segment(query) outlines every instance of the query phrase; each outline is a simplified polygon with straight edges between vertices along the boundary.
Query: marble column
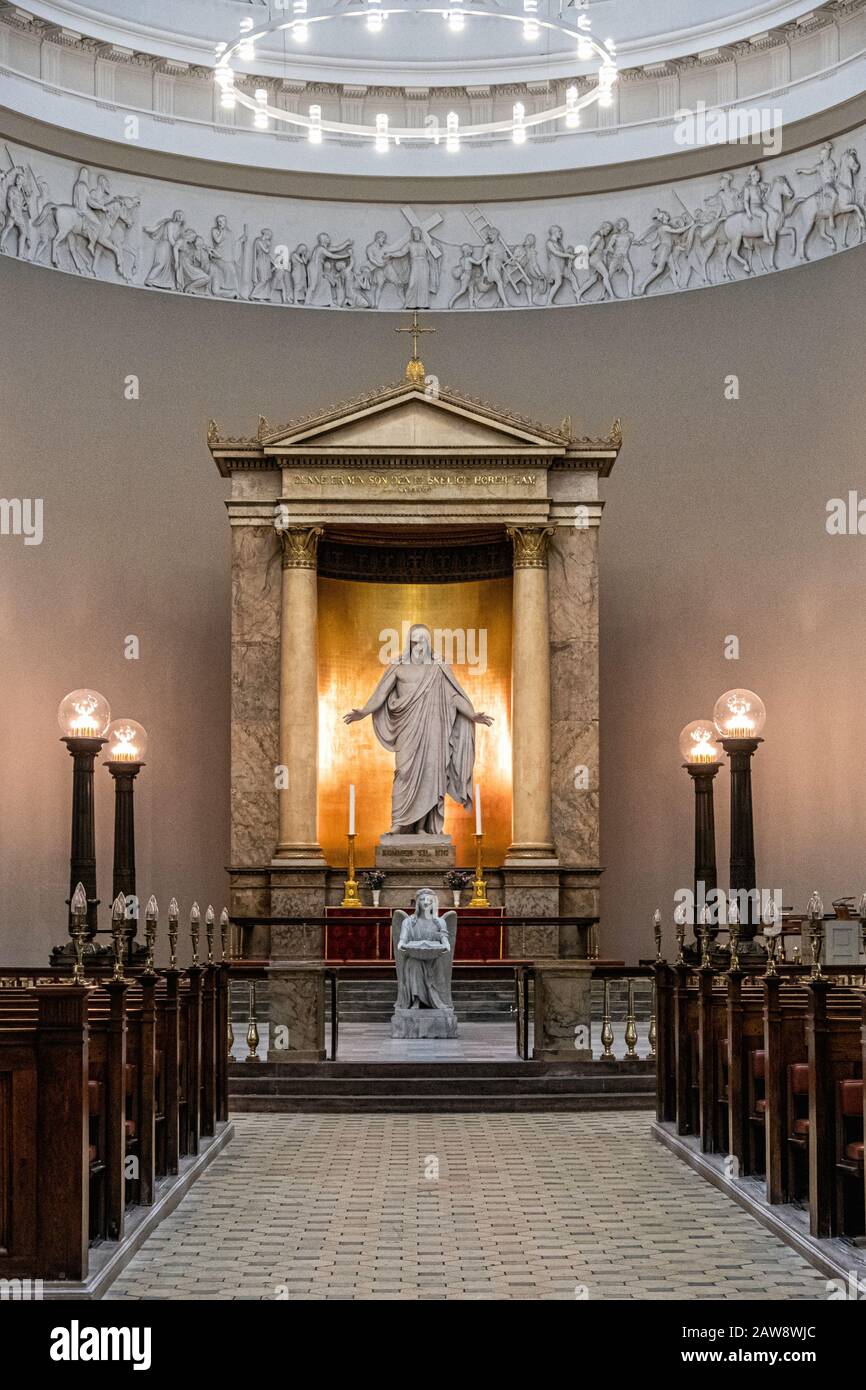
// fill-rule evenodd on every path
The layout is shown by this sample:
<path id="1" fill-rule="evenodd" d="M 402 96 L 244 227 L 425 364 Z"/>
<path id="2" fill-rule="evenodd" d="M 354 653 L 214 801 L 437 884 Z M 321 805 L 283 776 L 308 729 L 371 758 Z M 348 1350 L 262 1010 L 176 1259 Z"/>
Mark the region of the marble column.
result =
<path id="1" fill-rule="evenodd" d="M 282 551 L 282 592 L 280 634 L 280 687 L 279 758 L 286 786 L 279 785 L 279 834 L 276 859 L 321 865 L 324 861 L 317 837 L 318 684 L 317 657 L 317 549 L 322 527 L 291 527 L 279 532 Z"/>
<path id="2" fill-rule="evenodd" d="M 507 530 L 514 547 L 512 664 L 512 744 L 513 786 L 512 843 L 507 852 L 506 865 L 556 858 L 551 831 L 551 729 L 549 617 L 547 551 L 552 527 L 521 527 Z"/>

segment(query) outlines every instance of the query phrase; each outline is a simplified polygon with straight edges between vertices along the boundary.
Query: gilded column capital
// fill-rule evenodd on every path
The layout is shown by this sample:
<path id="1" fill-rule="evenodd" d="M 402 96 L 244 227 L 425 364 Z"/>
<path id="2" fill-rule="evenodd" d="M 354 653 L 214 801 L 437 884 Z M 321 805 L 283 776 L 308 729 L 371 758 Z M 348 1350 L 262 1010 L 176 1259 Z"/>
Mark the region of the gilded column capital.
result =
<path id="1" fill-rule="evenodd" d="M 289 527 L 278 531 L 282 554 L 282 569 L 296 568 L 316 570 L 318 542 L 323 532 L 323 527 Z"/>
<path id="2" fill-rule="evenodd" d="M 548 541 L 555 531 L 555 527 L 507 527 L 507 534 L 512 541 L 514 553 L 513 563 L 515 569 L 524 568 L 547 569 L 548 557 Z"/>

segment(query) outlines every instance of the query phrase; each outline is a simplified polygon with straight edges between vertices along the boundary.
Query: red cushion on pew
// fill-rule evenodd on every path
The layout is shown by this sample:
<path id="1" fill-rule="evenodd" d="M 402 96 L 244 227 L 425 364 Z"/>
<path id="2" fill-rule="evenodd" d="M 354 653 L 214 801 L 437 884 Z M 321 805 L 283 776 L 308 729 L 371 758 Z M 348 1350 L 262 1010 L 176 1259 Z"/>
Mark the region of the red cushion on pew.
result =
<path id="1" fill-rule="evenodd" d="M 750 1055 L 751 1062 L 752 1076 L 756 1079 L 763 1079 L 765 1075 L 766 1052 L 762 1049 L 752 1051 Z"/>
<path id="2" fill-rule="evenodd" d="M 809 1131 L 809 1118 L 801 1118 L 795 1120 L 793 1124 L 792 1133 L 795 1135 L 807 1135 Z"/>
<path id="3" fill-rule="evenodd" d="M 766 1099 L 762 1098 L 755 1101 L 755 1110 L 759 1113 L 764 1113 L 767 1108 L 767 1103 Z"/>
<path id="4" fill-rule="evenodd" d="M 864 1160 L 864 1141 L 857 1141 L 847 1145 L 845 1152 L 847 1158 L 852 1161 L 862 1163 Z"/>
<path id="5" fill-rule="evenodd" d="M 841 1115 L 852 1117 L 861 1117 L 863 1113 L 863 1080 L 847 1079 L 838 1082 Z"/>
<path id="6" fill-rule="evenodd" d="M 793 1064 L 789 1069 L 789 1073 L 792 1093 L 796 1095 L 807 1095 L 809 1088 L 809 1067 L 807 1063 Z"/>

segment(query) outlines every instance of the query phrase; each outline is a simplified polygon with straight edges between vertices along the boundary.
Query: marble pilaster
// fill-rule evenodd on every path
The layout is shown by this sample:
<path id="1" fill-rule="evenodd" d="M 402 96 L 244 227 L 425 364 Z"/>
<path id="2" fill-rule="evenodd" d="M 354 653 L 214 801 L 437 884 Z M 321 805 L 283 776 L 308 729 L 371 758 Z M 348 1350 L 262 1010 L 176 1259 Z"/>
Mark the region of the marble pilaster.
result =
<path id="1" fill-rule="evenodd" d="M 268 991 L 269 1039 L 267 1061 L 272 1062 L 316 1062 L 325 1060 L 325 989 L 324 966 L 303 962 L 277 960 L 269 967 L 267 973 Z"/>
<path id="2" fill-rule="evenodd" d="M 280 575 L 276 536 L 271 526 L 232 527 L 231 756 L 231 862 L 237 864 L 265 863 L 271 858 L 277 835 L 277 798 L 273 772 L 278 759 L 277 714 L 279 699 Z"/>
<path id="3" fill-rule="evenodd" d="M 533 1060 L 564 1062 L 591 1061 L 591 992 L 592 964 L 588 961 L 540 961 L 535 964 Z"/>

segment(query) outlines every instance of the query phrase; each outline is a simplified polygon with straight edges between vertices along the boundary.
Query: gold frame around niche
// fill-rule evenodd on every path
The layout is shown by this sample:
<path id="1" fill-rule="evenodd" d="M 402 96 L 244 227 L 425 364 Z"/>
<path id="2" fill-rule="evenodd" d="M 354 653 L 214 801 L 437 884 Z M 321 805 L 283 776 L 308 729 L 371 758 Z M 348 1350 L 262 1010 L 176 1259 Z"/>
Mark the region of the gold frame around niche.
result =
<path id="1" fill-rule="evenodd" d="M 481 787 L 486 864 L 501 865 L 511 838 L 512 782 L 511 743 L 511 655 L 512 581 L 510 577 L 433 584 L 373 583 L 318 577 L 318 665 L 319 731 L 318 834 L 326 860 L 333 865 L 345 864 L 349 783 L 356 785 L 356 862 L 360 868 L 372 866 L 378 837 L 389 828 L 394 759 L 376 740 L 371 718 L 345 726 L 341 717 L 353 707 L 362 707 L 375 687 L 394 648 L 387 633 L 403 633 L 405 624 L 423 623 L 435 630 L 477 634 L 474 639 L 453 640 L 454 672 L 475 707 L 494 716 L 493 727 L 476 726 L 475 780 Z M 446 800 L 445 832 L 453 836 L 457 865 L 470 868 L 474 863 L 474 813 Z M 486 642 L 486 671 L 481 668 L 482 642 Z"/>

